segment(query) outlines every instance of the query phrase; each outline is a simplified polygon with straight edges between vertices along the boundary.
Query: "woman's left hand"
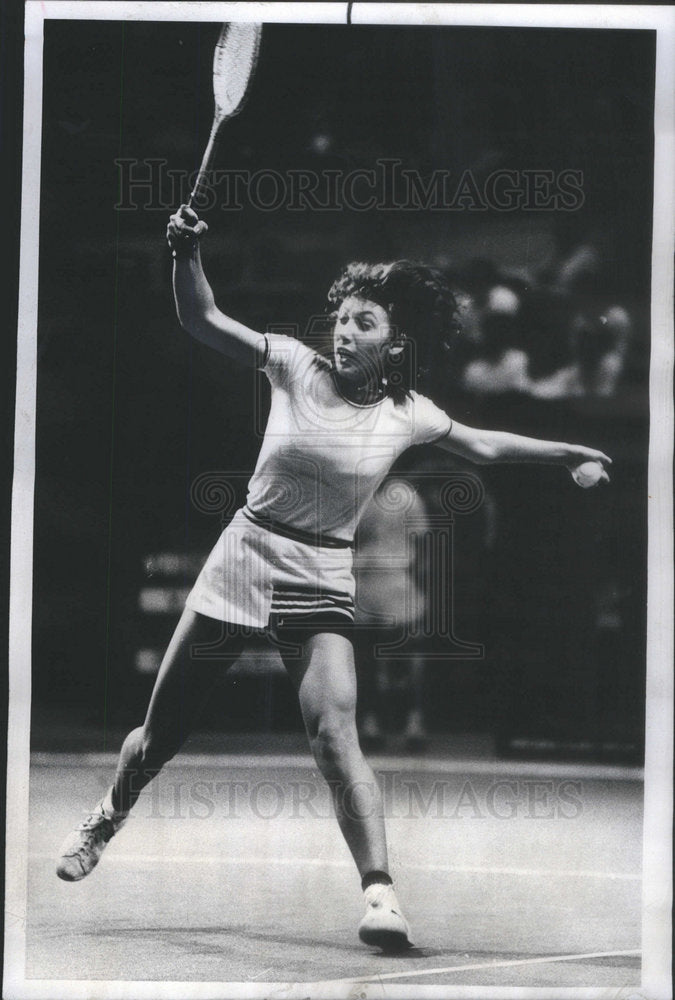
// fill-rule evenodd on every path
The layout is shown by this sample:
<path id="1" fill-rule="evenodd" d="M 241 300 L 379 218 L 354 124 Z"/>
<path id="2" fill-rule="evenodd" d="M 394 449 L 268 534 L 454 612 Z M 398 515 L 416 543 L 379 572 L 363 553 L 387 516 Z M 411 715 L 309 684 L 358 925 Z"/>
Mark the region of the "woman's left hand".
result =
<path id="1" fill-rule="evenodd" d="M 608 466 L 612 464 L 611 458 L 600 451 L 582 446 L 572 446 L 572 458 L 566 465 L 575 482 L 583 488 L 589 488 L 603 482 L 610 482 L 608 471 Z"/>

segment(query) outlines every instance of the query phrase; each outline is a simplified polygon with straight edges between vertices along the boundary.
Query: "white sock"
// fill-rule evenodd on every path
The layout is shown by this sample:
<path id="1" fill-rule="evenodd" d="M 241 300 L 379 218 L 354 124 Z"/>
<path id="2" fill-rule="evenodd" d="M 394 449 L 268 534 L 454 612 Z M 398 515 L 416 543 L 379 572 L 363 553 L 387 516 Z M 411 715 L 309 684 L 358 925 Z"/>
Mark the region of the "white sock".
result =
<path id="1" fill-rule="evenodd" d="M 111 786 L 101 802 L 101 808 L 105 816 L 112 821 L 117 824 L 126 819 L 128 815 L 128 811 L 124 812 L 115 809 L 112 798 L 113 788 L 115 786 Z"/>

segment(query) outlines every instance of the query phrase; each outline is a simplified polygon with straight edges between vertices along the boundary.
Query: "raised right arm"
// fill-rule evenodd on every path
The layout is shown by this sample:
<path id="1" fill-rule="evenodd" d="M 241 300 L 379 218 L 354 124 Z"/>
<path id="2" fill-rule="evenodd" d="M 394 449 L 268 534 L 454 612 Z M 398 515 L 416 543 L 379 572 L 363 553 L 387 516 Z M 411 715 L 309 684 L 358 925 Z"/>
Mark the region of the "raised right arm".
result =
<path id="1" fill-rule="evenodd" d="M 263 361 L 266 345 L 264 336 L 226 315 L 216 306 L 213 293 L 204 273 L 201 261 L 199 241 L 208 228 L 191 209 L 182 205 L 177 212 L 171 216 L 167 230 L 167 239 L 173 251 L 174 260 L 173 281 L 174 294 L 178 318 L 184 329 L 196 339 L 238 362 L 256 367 Z"/>

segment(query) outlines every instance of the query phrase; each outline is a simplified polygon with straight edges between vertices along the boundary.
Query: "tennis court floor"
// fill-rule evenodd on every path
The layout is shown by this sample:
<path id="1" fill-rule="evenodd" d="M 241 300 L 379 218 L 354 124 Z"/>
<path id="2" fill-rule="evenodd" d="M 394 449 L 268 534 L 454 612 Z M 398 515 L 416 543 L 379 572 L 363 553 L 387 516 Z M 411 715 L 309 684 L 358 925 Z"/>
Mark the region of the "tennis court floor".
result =
<path id="1" fill-rule="evenodd" d="M 400 900 L 413 929 L 414 950 L 399 957 L 384 956 L 360 944 L 355 932 L 362 913 L 360 883 L 331 811 L 323 782 L 308 755 L 181 755 L 142 795 L 130 821 L 110 844 L 98 868 L 80 884 L 61 883 L 53 870 L 60 842 L 108 786 L 115 760 L 113 754 L 33 754 L 26 969 L 27 979 L 297 984 L 284 996 L 347 996 L 352 983 L 364 983 L 363 996 L 396 996 L 397 986 L 628 987 L 640 984 L 642 785 L 639 770 L 599 766 L 383 757 L 370 759 L 384 788 L 392 869 Z"/>

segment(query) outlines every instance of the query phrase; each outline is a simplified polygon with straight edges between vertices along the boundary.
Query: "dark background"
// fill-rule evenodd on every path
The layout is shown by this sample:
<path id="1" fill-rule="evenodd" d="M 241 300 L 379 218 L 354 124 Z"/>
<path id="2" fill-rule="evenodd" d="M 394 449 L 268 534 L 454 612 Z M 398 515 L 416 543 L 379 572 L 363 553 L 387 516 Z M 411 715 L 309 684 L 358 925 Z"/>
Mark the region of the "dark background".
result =
<path id="1" fill-rule="evenodd" d="M 483 177 L 496 168 L 582 170 L 585 202 L 577 212 L 311 211 L 210 210 L 205 265 L 220 304 L 249 325 L 299 324 L 324 307 L 324 294 L 342 264 L 351 259 L 419 258 L 457 274 L 476 257 L 526 272 L 590 239 L 601 252 L 607 289 L 627 307 L 635 323 L 631 353 L 621 391 L 611 399 L 544 402 L 521 398 L 476 398 L 449 383 L 445 409 L 461 421 L 597 445 L 615 458 L 611 490 L 580 491 L 559 468 L 479 470 L 499 514 L 497 542 L 487 546 L 485 514 L 456 518 L 456 617 L 460 638 L 486 644 L 485 661 L 436 664 L 430 672 L 430 723 L 437 732 L 489 732 L 505 752 L 517 749 L 517 736 L 602 756 L 640 756 L 643 732 L 646 576 L 646 488 L 653 127 L 654 33 L 627 31 L 449 28 L 382 28 L 267 25 L 257 74 L 245 112 L 226 127 L 218 166 L 251 169 L 355 169 L 392 156 L 427 175 L 436 168 Z M 175 321 L 164 235 L 171 193 L 163 188 L 135 210 L 119 211 L 119 158 L 162 158 L 170 169 L 190 171 L 198 166 L 212 118 L 211 63 L 218 25 L 49 21 L 45 25 L 40 261 L 33 684 L 34 742 L 53 720 L 106 730 L 140 721 L 152 680 L 134 667 L 138 648 L 167 641 L 176 616 L 143 616 L 138 594 L 148 581 L 146 558 L 157 552 L 206 553 L 217 537 L 220 519 L 195 510 L 188 491 L 195 477 L 208 470 L 251 473 L 260 442 L 255 429 L 256 379 L 188 339 Z M 284 678 L 242 678 L 204 719 L 212 727 L 296 729 L 301 722 Z"/>

